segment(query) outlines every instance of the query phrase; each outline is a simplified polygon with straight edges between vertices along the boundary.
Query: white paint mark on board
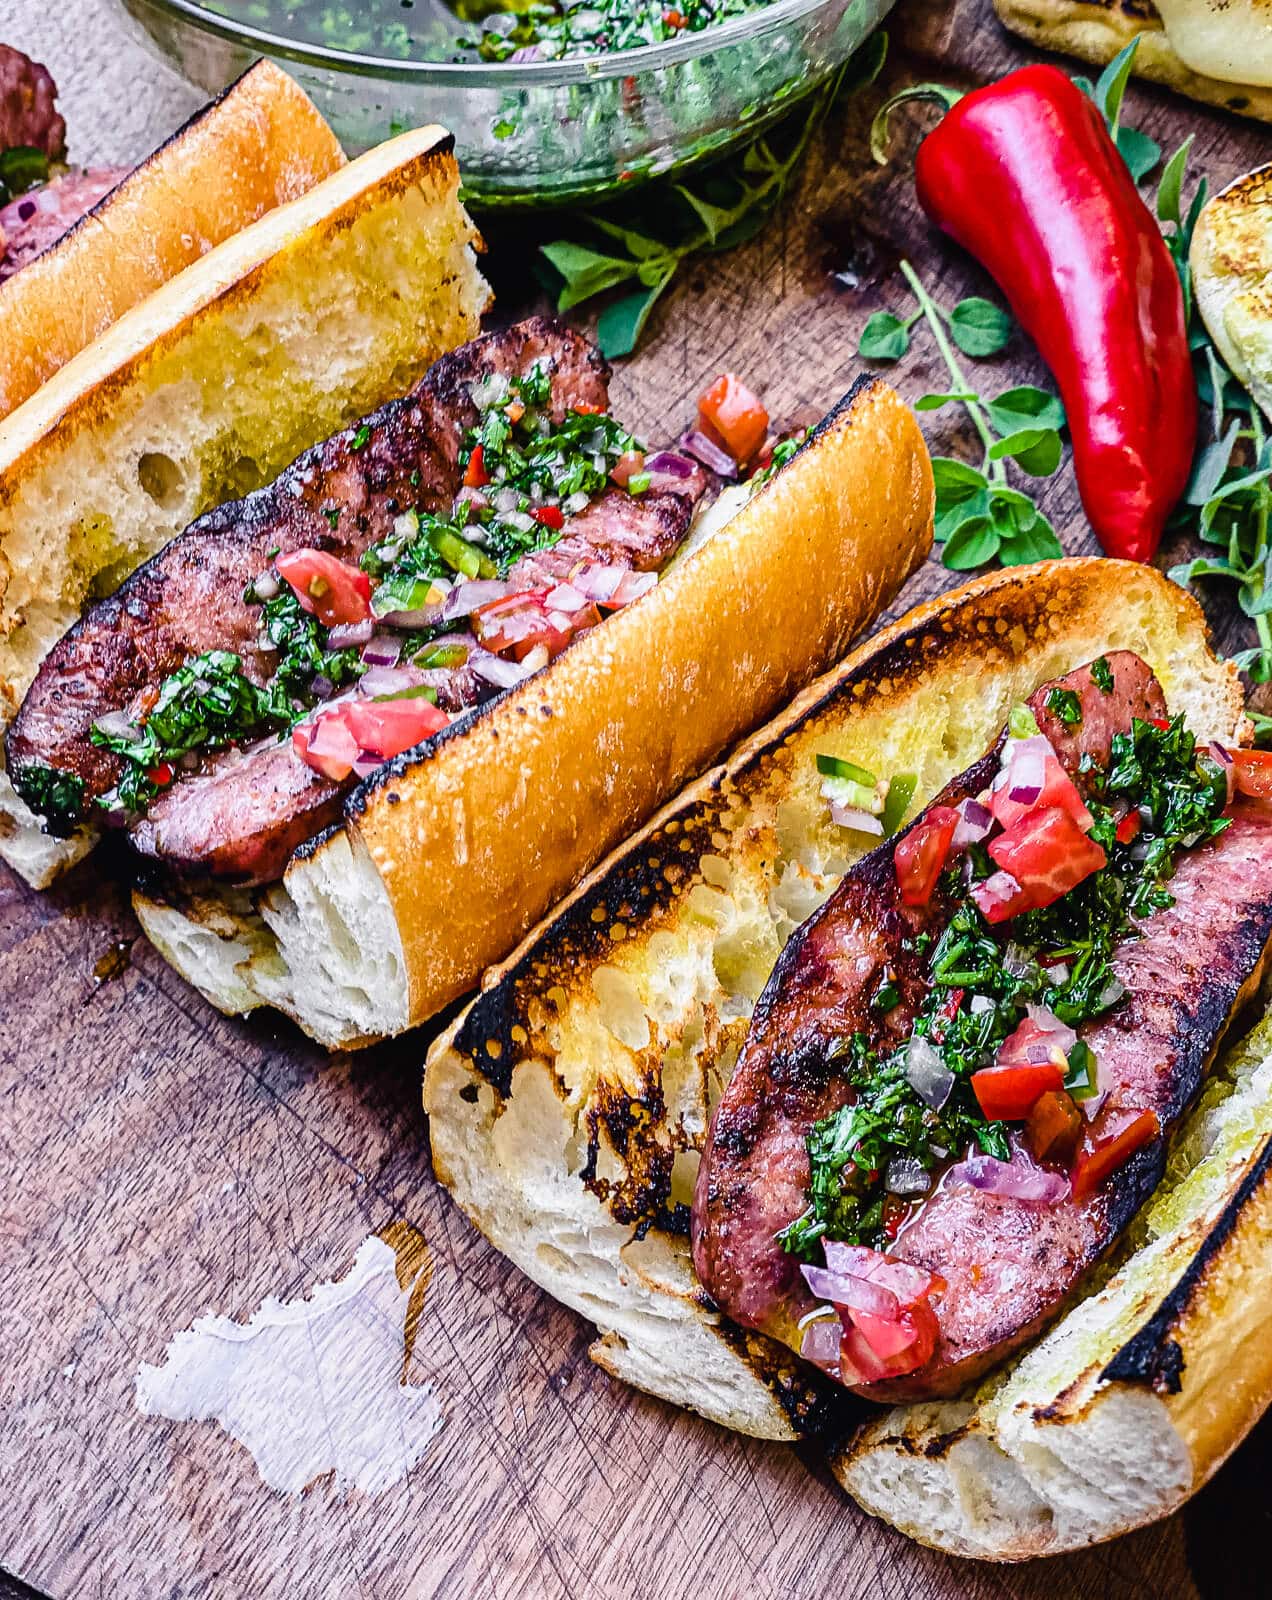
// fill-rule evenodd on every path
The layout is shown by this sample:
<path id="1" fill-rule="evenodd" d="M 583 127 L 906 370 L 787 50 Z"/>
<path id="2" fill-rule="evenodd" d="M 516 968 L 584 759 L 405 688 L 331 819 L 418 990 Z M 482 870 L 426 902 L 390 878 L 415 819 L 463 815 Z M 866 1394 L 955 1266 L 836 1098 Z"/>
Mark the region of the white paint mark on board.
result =
<path id="1" fill-rule="evenodd" d="M 400 1272 L 398 1255 L 388 1241 L 374 1236 L 363 1241 L 347 1276 L 317 1285 L 308 1298 L 284 1303 L 270 1296 L 244 1325 L 222 1315 L 204 1315 L 170 1341 L 162 1365 L 141 1364 L 136 1381 L 136 1402 L 143 1413 L 176 1421 L 213 1420 L 250 1452 L 265 1484 L 293 1495 L 329 1471 L 340 1489 L 351 1486 L 373 1494 L 401 1480 L 420 1458 L 444 1421 L 431 1387 L 404 1383 L 404 1352 L 410 1349 L 425 1280 Z"/>

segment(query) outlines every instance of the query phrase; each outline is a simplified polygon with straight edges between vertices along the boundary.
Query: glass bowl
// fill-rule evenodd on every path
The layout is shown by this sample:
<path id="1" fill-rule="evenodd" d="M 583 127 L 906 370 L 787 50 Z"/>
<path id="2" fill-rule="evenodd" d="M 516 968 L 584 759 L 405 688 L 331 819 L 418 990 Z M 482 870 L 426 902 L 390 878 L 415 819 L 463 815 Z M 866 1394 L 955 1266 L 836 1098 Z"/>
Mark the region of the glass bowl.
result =
<path id="1" fill-rule="evenodd" d="M 847 60 L 886 15 L 896 0 L 775 0 L 753 12 L 655 44 L 593 57 L 497 64 L 398 59 L 343 50 L 230 20 L 194 0 L 119 0 L 165 55 L 202 89 L 215 94 L 262 54 L 277 62 L 299 81 L 352 154 L 405 129 L 436 121 L 454 133 L 466 197 L 482 206 L 556 205 L 603 199 L 625 186 L 708 159 L 761 132 Z"/>

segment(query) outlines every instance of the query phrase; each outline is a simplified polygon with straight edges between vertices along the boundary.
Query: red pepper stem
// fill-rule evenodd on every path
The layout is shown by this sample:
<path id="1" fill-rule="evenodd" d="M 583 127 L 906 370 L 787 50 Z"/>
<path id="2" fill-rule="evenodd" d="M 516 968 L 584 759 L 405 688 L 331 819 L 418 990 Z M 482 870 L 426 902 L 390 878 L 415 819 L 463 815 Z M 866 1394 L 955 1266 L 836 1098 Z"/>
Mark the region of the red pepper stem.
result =
<path id="1" fill-rule="evenodd" d="M 987 455 L 995 441 L 982 408 L 961 366 L 946 334 L 940 309 L 931 298 L 909 262 L 903 259 L 899 269 L 910 287 L 931 330 L 955 386 L 984 446 Z M 986 467 L 989 476 L 996 481 L 1006 481 L 1006 471 L 1002 461 L 986 461 Z"/>
<path id="2" fill-rule="evenodd" d="M 888 158 L 888 125 L 891 111 L 900 104 L 916 100 L 939 103 L 947 112 L 963 97 L 963 93 L 946 86 L 933 83 L 922 83 L 909 86 L 892 95 L 879 110 L 872 122 L 870 137 L 871 154 L 877 164 L 886 165 Z"/>

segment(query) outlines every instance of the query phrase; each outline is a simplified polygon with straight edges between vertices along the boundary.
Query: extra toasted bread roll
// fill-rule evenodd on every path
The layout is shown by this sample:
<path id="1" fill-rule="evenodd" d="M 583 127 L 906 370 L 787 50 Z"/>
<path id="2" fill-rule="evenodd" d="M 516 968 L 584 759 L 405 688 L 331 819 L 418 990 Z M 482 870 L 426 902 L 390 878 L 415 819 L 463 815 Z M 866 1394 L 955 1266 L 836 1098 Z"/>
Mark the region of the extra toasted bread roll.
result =
<path id="1" fill-rule="evenodd" d="M 879 1412 L 870 1428 L 843 1437 L 843 1397 L 785 1348 L 726 1322 L 703 1295 L 690 1262 L 686 1214 L 710 1113 L 731 1073 L 755 1003 L 786 940 L 862 852 L 828 817 L 814 758 L 829 743 L 877 772 L 915 771 L 911 815 L 991 743 L 1012 704 L 1073 665 L 1122 648 L 1141 654 L 1199 738 L 1239 739 L 1244 727 L 1237 675 L 1211 654 L 1197 603 L 1150 568 L 1092 558 L 995 573 L 908 615 L 854 654 L 618 850 L 490 977 L 483 993 L 430 1050 L 425 1087 L 435 1171 L 479 1228 L 531 1278 L 598 1325 L 593 1357 L 611 1373 L 741 1431 L 775 1439 L 827 1430 L 835 1472 L 861 1503 L 926 1542 L 959 1553 L 1003 1560 L 1077 1547 L 1163 1514 L 1206 1478 L 1272 1396 L 1265 1295 L 1251 1288 L 1272 1264 L 1265 1170 L 1272 1162 L 1272 1037 L 1265 1026 L 1226 1058 L 1174 1143 L 1165 1181 L 1095 1286 L 1006 1376 L 998 1371 L 966 1400 Z"/>
<path id="2" fill-rule="evenodd" d="M 233 236 L 125 315 L 0 425 L 0 721 L 9 722 L 48 648 L 67 630 L 91 595 L 109 590 L 207 507 L 261 485 L 308 446 L 408 386 L 435 358 L 474 334 L 489 291 L 475 264 L 476 232 L 458 200 L 458 172 L 449 135 L 434 126 L 403 135 L 342 168 L 314 189 Z M 91 834 L 64 842 L 45 836 L 5 780 L 0 800 L 0 853 L 38 887 L 91 844 Z"/>
<path id="3" fill-rule="evenodd" d="M 887 602 L 930 547 L 933 491 L 928 456 L 913 416 L 888 386 L 863 378 L 791 461 L 710 539 L 668 568 L 655 589 L 584 636 L 545 670 L 368 780 L 346 801 L 344 826 L 295 853 L 281 884 L 258 895 L 145 893 L 134 901 L 145 931 L 180 972 L 225 1010 L 276 1004 L 325 1044 L 349 1044 L 404 1030 L 463 993 L 607 850 L 681 783 L 843 651 L 849 640 Z"/>
<path id="4" fill-rule="evenodd" d="M 993 0 L 1003 24 L 1037 47 L 1064 52 L 1101 67 L 1137 36 L 1141 39 L 1134 66 L 1135 74 L 1204 103 L 1259 120 L 1272 120 L 1272 52 L 1268 45 L 1266 0 L 1170 0 L 1156 8 L 1144 0 Z"/>
<path id="5" fill-rule="evenodd" d="M 0 286 L 0 418 L 4 418 L 62 366 L 145 296 L 218 244 L 275 207 L 298 198 L 345 163 L 334 134 L 300 87 L 274 64 L 261 60 L 139 165 L 60 240 Z"/>
<path id="6" fill-rule="evenodd" d="M 1272 166 L 1266 165 L 1253 170 L 1210 199 L 1198 217 L 1189 254 L 1198 308 L 1209 332 L 1225 361 L 1267 414 L 1272 415 L 1272 251 Z"/>

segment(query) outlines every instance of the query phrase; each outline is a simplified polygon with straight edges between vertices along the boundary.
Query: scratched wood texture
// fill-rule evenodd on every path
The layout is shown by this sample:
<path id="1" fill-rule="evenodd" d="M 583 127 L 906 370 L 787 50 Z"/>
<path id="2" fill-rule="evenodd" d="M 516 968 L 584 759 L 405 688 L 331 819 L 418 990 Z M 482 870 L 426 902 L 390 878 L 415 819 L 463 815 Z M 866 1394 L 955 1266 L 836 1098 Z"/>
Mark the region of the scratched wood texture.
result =
<path id="1" fill-rule="evenodd" d="M 616 1385 L 587 1361 L 588 1327 L 547 1299 L 486 1247 L 433 1182 L 418 1093 L 425 1037 L 330 1060 L 278 1020 L 226 1021 L 193 996 L 136 935 L 118 865 L 101 860 L 41 897 L 0 871 L 0 1568 L 44 1595 L 63 1597 L 493 1597 L 858 1596 L 1038 1600 L 1084 1593 L 1221 1597 L 1265 1593 L 1272 1431 L 1265 1424 L 1184 1514 L 1100 1550 L 1012 1569 L 962 1563 L 922 1549 L 859 1513 L 830 1481 L 814 1450 L 747 1442 Z M 436 1266 L 411 1362 L 411 1379 L 435 1384 L 447 1425 L 406 1481 L 371 1498 L 318 1484 L 297 1500 L 267 1491 L 246 1452 L 213 1425 L 145 1419 L 133 1406 L 134 1372 L 205 1308 L 246 1318 L 266 1295 L 294 1296 L 347 1269 L 359 1240 L 402 1219 L 427 1237 Z M 863 108 L 835 115 L 788 210 L 749 248 L 698 265 L 658 309 L 645 350 L 616 377 L 617 410 L 657 440 L 687 421 L 696 392 L 726 362 L 762 386 L 778 419 L 829 405 L 854 377 L 856 333 L 870 312 L 901 300 L 893 263 L 907 253 L 948 301 L 987 285 L 915 215 L 903 138 L 892 172 L 868 168 Z M 886 83 L 935 75 L 967 84 L 1023 60 L 982 1 L 902 3 Z M 1267 133 L 1137 88 L 1130 115 L 1170 147 L 1194 131 L 1197 162 L 1222 181 L 1266 155 Z M 1066 476 L 1047 488 L 1046 505 L 1071 553 L 1092 548 Z M 500 238 L 491 259 L 506 306 L 524 292 L 529 240 Z M 1018 339 L 986 376 L 991 385 L 1042 377 Z M 916 355 L 897 374 L 910 397 L 945 382 Z M 951 577 L 932 563 L 908 586 L 906 602 L 937 592 Z M 1244 638 L 1237 618 L 1216 613 L 1228 649 Z M 116 948 L 128 958 L 109 982 L 94 975 Z"/>

